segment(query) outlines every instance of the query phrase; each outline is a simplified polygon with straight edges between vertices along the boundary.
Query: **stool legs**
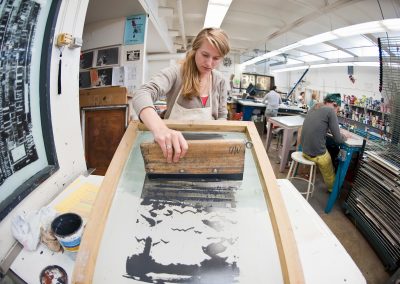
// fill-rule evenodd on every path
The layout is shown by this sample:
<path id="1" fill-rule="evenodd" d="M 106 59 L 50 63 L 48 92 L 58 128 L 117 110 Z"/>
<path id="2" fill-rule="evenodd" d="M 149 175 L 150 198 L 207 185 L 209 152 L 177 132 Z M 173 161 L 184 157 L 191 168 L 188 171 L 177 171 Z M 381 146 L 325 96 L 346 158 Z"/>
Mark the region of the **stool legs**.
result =
<path id="1" fill-rule="evenodd" d="M 307 202 L 310 194 L 311 192 L 311 197 L 314 190 L 314 187 L 313 180 L 315 180 L 315 175 L 314 166 L 312 166 L 314 165 L 310 166 L 310 174 L 309 178 L 307 191 L 306 194 L 306 198 Z M 311 188 L 312 186 L 312 190 Z"/>
<path id="2" fill-rule="evenodd" d="M 308 180 L 299 177 L 296 179 L 300 179 L 305 181 L 308 182 L 307 192 L 301 192 L 301 193 L 306 195 L 306 200 L 308 201 L 309 196 L 312 196 L 315 188 L 316 169 L 316 165 L 311 165 L 310 167 L 309 178 Z M 286 178 L 290 180 L 291 178 L 295 178 L 297 170 L 299 163 L 292 159 L 291 164 Z"/>
<path id="3" fill-rule="evenodd" d="M 291 163 L 286 179 L 291 179 L 289 178 L 294 177 L 296 172 L 298 163 L 296 161 L 292 160 Z"/>

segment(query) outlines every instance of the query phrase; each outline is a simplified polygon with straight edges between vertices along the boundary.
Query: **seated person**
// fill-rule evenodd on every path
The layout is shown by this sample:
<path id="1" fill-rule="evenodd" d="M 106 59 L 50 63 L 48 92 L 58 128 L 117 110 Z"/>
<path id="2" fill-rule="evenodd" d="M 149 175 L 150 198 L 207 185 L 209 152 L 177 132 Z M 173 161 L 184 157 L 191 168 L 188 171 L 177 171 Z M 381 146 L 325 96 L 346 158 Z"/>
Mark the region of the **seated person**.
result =
<path id="1" fill-rule="evenodd" d="M 317 103 L 308 113 L 304 121 L 302 128 L 301 142 L 302 146 L 303 156 L 307 159 L 315 162 L 319 169 L 328 188 L 328 191 L 331 192 L 333 188 L 335 177 L 335 173 L 330 154 L 326 145 L 326 136 L 329 130 L 330 131 L 336 144 L 341 144 L 348 138 L 347 134 L 341 134 L 337 116 L 337 112 L 341 104 L 341 99 L 340 94 L 328 94 L 325 98 L 323 103 Z"/>

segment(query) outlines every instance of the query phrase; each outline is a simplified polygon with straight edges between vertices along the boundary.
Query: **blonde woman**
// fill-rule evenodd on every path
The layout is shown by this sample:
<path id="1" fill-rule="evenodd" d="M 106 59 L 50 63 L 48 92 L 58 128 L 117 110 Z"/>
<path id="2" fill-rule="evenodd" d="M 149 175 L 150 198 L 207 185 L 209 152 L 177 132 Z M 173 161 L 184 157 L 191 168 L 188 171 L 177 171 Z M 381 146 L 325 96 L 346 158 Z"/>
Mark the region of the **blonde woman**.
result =
<path id="1" fill-rule="evenodd" d="M 215 70 L 230 49 L 227 34 L 219 28 L 207 28 L 200 31 L 193 42 L 192 49 L 187 52 L 186 57 L 181 64 L 164 69 L 147 83 L 142 86 L 134 95 L 132 101 L 135 112 L 139 115 L 140 120 L 145 124 L 152 133 L 155 140 L 160 146 L 168 162 L 177 162 L 187 153 L 188 145 L 181 132 L 169 129 L 155 111 L 153 103 L 161 97 L 166 97 L 167 109 L 164 118 L 175 120 L 191 120 L 202 121 L 222 119 L 227 119 L 227 84 L 221 73 Z"/>

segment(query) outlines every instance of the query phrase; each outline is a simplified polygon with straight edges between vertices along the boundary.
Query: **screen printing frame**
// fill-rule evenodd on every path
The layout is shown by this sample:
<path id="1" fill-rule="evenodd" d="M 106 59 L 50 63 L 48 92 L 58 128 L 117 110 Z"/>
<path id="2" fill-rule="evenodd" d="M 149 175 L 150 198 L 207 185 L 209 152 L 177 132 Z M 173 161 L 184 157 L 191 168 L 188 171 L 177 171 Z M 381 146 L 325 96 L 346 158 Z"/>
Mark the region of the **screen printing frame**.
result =
<path id="1" fill-rule="evenodd" d="M 235 132 L 244 133 L 248 139 L 253 145 L 252 150 L 264 196 L 273 230 L 278 251 L 282 275 L 284 283 L 305 283 L 297 246 L 290 221 L 271 165 L 264 147 L 254 123 L 241 121 L 230 121 L 188 122 L 166 121 L 167 126 L 174 130 L 204 132 L 210 131 L 221 132 Z M 72 283 L 92 283 L 98 254 L 108 215 L 121 175 L 139 131 L 147 130 L 145 126 L 135 121 L 130 123 L 121 141 L 105 176 L 92 210 L 91 218 L 85 229 L 75 264 Z"/>

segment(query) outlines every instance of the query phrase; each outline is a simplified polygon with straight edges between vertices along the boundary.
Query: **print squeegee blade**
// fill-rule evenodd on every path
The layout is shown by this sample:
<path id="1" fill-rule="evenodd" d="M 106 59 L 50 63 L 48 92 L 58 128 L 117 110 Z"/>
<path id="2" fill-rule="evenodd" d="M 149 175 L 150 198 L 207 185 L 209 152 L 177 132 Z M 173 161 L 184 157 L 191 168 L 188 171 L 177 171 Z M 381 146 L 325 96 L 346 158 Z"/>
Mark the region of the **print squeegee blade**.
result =
<path id="1" fill-rule="evenodd" d="M 149 179 L 189 179 L 212 180 L 220 179 L 233 180 L 243 180 L 245 148 L 245 144 L 243 140 L 237 139 L 233 139 L 227 140 L 221 139 L 219 140 L 188 140 L 189 149 L 185 157 L 181 158 L 178 163 L 167 163 L 158 144 L 154 142 L 145 142 L 140 145 L 145 167 L 146 173 Z"/>

